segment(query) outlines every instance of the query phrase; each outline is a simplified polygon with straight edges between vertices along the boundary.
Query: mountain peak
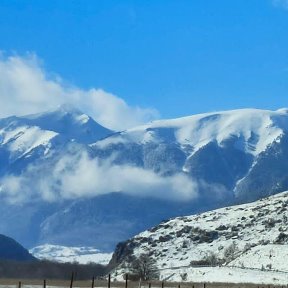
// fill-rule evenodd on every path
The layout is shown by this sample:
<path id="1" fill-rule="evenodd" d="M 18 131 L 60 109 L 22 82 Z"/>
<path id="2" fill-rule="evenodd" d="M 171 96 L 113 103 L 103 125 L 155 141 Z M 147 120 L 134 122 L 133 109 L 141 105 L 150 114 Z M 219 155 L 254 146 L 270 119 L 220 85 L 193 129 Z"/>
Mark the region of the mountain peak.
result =
<path id="1" fill-rule="evenodd" d="M 36 127 L 41 130 L 53 132 L 72 140 L 72 139 L 79 143 L 91 144 L 98 140 L 106 137 L 112 133 L 112 131 L 104 127 L 99 124 L 92 118 L 73 106 L 69 104 L 63 104 L 55 109 L 42 113 L 28 115 L 26 116 L 7 118 L 3 119 L 2 124 L 3 128 L 10 126 L 10 130 L 12 122 L 14 128 L 21 127 Z"/>
<path id="2" fill-rule="evenodd" d="M 91 118 L 89 116 L 85 114 L 80 110 L 71 104 L 66 103 L 58 106 L 56 108 L 50 109 L 41 113 L 32 114 L 23 116 L 21 116 L 21 118 L 30 119 L 32 120 L 41 118 L 46 117 L 54 118 L 59 119 L 63 117 L 67 117 L 67 115 L 70 115 L 72 117 L 76 117 L 81 115 L 85 115 L 87 118 Z"/>
<path id="3" fill-rule="evenodd" d="M 59 105 L 57 108 L 50 112 L 58 113 L 57 112 L 59 113 L 68 114 L 78 115 L 82 115 L 84 114 L 81 110 L 77 108 L 73 105 L 68 103 L 64 103 L 64 104 Z"/>

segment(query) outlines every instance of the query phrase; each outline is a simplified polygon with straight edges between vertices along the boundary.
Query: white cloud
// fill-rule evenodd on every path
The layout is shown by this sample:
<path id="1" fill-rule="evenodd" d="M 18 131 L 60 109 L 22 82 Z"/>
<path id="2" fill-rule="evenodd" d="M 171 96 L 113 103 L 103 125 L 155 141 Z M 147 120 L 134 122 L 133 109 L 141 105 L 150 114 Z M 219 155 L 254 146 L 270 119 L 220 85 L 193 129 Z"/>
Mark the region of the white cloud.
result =
<path id="1" fill-rule="evenodd" d="M 288 9 L 288 0 L 273 0 L 273 4 L 277 7 L 282 7 L 280 8 Z"/>
<path id="2" fill-rule="evenodd" d="M 40 112 L 54 108 L 59 105 L 66 103 L 74 105 L 93 117 L 96 121 L 110 129 L 120 130 L 132 127 L 149 121 L 158 117 L 158 112 L 154 109 L 148 109 L 137 107 L 131 107 L 122 99 L 101 89 L 93 89 L 86 90 L 70 85 L 65 84 L 61 78 L 56 76 L 49 77 L 47 72 L 43 68 L 40 61 L 34 54 L 24 57 L 14 56 L 6 57 L 2 55 L 0 58 L 0 117 L 4 117 L 14 115 L 22 115 Z"/>
<path id="3" fill-rule="evenodd" d="M 0 192 L 2 197 L 11 203 L 20 203 L 33 200 L 41 199 L 47 201 L 55 201 L 59 199 L 73 199 L 85 197 L 90 197 L 115 192 L 124 192 L 131 195 L 138 196 L 148 196 L 165 199 L 176 200 L 190 200 L 196 198 L 198 194 L 198 185 L 186 175 L 182 174 L 177 174 L 167 177 L 160 176 L 152 171 L 136 167 L 125 165 L 118 165 L 112 164 L 109 160 L 101 161 L 89 158 L 86 153 L 80 153 L 73 156 L 67 155 L 58 160 L 51 172 L 51 166 L 47 167 L 43 166 L 31 166 L 20 176 L 6 176 L 0 180 L 1 187 Z"/>

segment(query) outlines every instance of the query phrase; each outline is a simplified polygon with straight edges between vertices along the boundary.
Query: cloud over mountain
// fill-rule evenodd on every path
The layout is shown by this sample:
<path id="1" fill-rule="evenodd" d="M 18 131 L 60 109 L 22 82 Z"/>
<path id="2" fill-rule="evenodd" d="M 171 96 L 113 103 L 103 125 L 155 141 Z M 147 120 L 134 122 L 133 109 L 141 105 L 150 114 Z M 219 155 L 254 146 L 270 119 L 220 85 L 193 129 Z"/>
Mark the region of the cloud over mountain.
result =
<path id="1" fill-rule="evenodd" d="M 40 60 L 36 55 L 32 54 L 25 57 L 15 56 L 6 56 L 2 54 L 0 58 L 0 96 L 1 100 L 0 113 L 0 117 L 14 115 L 23 115 L 31 113 L 36 113 L 66 103 L 72 104 L 91 115 L 97 122 L 106 127 L 115 130 L 122 130 L 151 120 L 157 118 L 158 112 L 154 109 L 129 106 L 123 99 L 117 96 L 100 89 L 93 88 L 86 90 L 80 88 L 66 83 L 58 76 L 52 75 L 45 70 Z"/>
<path id="2" fill-rule="evenodd" d="M 26 171 L 19 176 L 11 175 L 7 175 L 0 180 L 1 184 L 0 195 L 10 203 L 21 203 L 38 199 L 49 201 L 57 201 L 57 199 L 74 199 L 84 197 L 92 197 L 113 192 L 124 192 L 130 195 L 175 200 L 189 200 L 197 197 L 198 189 L 197 183 L 185 175 L 178 173 L 169 177 L 163 177 L 151 171 L 129 165 L 113 165 L 111 161 L 107 160 L 103 161 L 97 161 L 97 159 L 90 159 L 86 153 L 82 152 L 74 155 L 66 155 L 60 158 L 56 163 L 53 168 L 42 165 L 30 165 Z"/>

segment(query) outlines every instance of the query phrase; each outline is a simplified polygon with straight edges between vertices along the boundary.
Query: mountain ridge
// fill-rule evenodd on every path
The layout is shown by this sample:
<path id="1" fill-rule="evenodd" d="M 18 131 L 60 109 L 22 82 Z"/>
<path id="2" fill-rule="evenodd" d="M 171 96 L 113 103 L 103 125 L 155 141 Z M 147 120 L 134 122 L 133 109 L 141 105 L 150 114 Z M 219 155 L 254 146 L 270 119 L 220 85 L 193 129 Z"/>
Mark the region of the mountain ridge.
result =
<path id="1" fill-rule="evenodd" d="M 288 177 L 285 172 L 288 168 L 288 109 L 284 108 L 276 111 L 253 109 L 245 109 L 207 113 L 169 120 L 159 120 L 120 132 L 114 132 L 103 127 L 82 112 L 69 106 L 63 106 L 55 110 L 30 116 L 10 117 L 0 120 L 0 194 L 3 201 L 1 211 L 4 216 L 0 220 L 0 231 L 13 237 L 30 247 L 46 243 L 73 246 L 99 246 L 110 252 L 116 244 L 140 232 L 137 226 L 144 230 L 160 221 L 174 216 L 201 212 L 236 203 L 243 203 L 288 190 Z M 78 236 L 85 233 L 90 240 L 92 235 L 109 235 L 106 242 L 110 244 L 103 247 L 100 238 L 93 243 Z M 13 214 L 17 209 L 19 204 L 29 217 L 20 220 L 16 230 Z M 150 218 L 143 215 L 132 216 L 130 212 L 142 208 L 146 211 L 150 208 Z M 115 237 L 111 237 L 111 229 L 119 230 L 123 222 L 127 228 Z M 78 215 L 79 227 L 69 230 Z M 119 206 L 122 200 L 130 205 L 126 210 Z M 121 201 L 114 201 L 116 193 Z M 157 205 L 151 205 L 151 201 L 156 201 Z M 118 216 L 111 212 L 118 211 Z"/>

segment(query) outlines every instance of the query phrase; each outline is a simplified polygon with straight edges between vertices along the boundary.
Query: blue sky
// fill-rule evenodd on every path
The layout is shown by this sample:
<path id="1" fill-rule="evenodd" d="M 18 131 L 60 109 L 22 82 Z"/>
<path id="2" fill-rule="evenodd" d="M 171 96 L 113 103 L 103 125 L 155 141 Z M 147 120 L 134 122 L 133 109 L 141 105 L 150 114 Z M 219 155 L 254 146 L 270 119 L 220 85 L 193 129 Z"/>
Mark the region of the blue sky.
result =
<path id="1" fill-rule="evenodd" d="M 269 109 L 275 109 L 288 106 L 288 1 L 284 0 L 177 0 L 132 1 L 118 0 L 92 1 L 82 0 L 42 1 L 0 0 L 0 49 L 6 55 L 34 53 L 41 59 L 46 75 L 60 75 L 66 82 L 82 89 L 101 88 L 116 95 L 132 106 L 151 107 L 158 110 L 162 118 L 178 117 L 203 112 L 250 107 Z"/>

